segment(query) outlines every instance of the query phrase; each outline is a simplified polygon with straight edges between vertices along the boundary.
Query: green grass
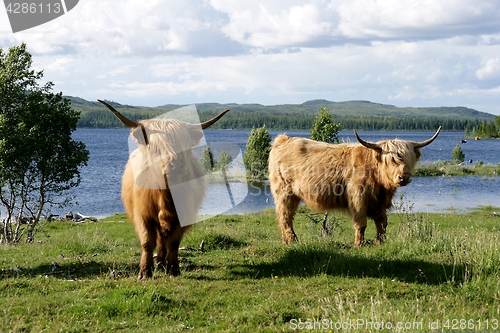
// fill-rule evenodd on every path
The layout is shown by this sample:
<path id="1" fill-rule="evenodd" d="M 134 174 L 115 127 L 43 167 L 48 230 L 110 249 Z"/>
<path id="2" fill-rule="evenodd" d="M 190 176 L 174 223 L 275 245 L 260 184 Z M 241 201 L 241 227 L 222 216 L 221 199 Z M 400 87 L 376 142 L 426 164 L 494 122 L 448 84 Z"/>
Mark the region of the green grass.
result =
<path id="1" fill-rule="evenodd" d="M 318 325 L 333 325 L 322 331 L 340 331 L 334 325 L 355 325 L 350 332 L 387 331 L 387 323 L 415 323 L 412 329 L 398 331 L 431 331 L 431 323 L 439 323 L 438 331 L 455 326 L 459 331 L 462 318 L 475 329 L 493 325 L 500 316 L 500 218 L 494 214 L 495 207 L 481 207 L 467 214 L 416 214 L 402 203 L 398 212 L 390 215 L 387 243 L 374 246 L 375 228 L 370 221 L 367 231 L 367 244 L 360 248 L 353 248 L 353 231 L 349 219 L 338 214 L 328 223 L 332 233 L 326 237 L 321 236 L 320 224 L 314 223 L 307 209 L 301 208 L 296 218 L 295 228 L 300 241 L 292 246 L 283 246 L 272 210 L 241 216 L 219 216 L 195 225 L 181 244 L 181 276 L 174 279 L 159 271 L 148 281 L 136 282 L 140 250 L 133 229 L 124 215 L 117 215 L 95 223 L 76 224 L 64 222 L 44 223 L 33 244 L 10 246 L 0 245 L 0 269 L 0 332 L 278 332 Z M 203 253 L 197 250 L 202 240 L 205 244 Z M 52 273 L 52 262 L 56 262 L 60 267 Z M 383 320 L 385 329 L 375 329 Z"/>

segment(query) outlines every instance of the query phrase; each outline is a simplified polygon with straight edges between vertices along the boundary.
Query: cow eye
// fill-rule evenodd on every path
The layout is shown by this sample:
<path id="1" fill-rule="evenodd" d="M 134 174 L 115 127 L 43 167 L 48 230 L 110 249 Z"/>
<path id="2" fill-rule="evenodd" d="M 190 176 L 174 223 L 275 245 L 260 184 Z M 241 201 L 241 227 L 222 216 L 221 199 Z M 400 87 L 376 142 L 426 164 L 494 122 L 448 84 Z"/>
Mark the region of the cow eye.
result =
<path id="1" fill-rule="evenodd" d="M 392 162 L 397 164 L 400 163 L 401 163 L 402 159 L 398 156 L 392 156 Z"/>

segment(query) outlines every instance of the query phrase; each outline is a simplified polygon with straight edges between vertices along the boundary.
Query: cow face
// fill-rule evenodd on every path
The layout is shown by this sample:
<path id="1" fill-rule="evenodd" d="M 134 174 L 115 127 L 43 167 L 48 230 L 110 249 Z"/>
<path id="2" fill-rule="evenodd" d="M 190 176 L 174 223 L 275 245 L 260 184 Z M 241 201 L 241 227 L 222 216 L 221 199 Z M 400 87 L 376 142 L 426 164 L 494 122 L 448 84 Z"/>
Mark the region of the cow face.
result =
<path id="1" fill-rule="evenodd" d="M 192 147 L 198 144 L 203 135 L 202 131 L 200 126 L 193 126 L 184 122 L 172 119 L 158 119 L 140 122 L 141 126 L 136 127 L 131 133 L 131 138 L 136 141 L 141 155 L 139 161 L 143 161 L 139 168 L 134 168 L 134 174 L 138 175 L 147 172 L 148 174 L 146 178 L 142 177 L 141 179 L 148 179 L 148 183 L 158 184 L 162 182 L 167 182 L 171 184 L 176 184 L 190 179 L 189 175 L 198 162 L 193 158 Z M 144 184 L 146 188 L 151 188 L 151 186 Z M 169 186 L 165 184 L 161 188 Z"/>
<path id="2" fill-rule="evenodd" d="M 220 119 L 229 109 L 225 110 L 215 117 L 200 124 L 193 124 L 173 119 L 156 119 L 140 121 L 134 121 L 124 116 L 105 101 L 97 100 L 103 104 L 125 125 L 132 129 L 131 137 L 140 147 L 129 156 L 137 185 L 144 188 L 153 189 L 166 189 L 169 185 L 174 185 L 189 180 L 194 177 L 202 177 L 201 167 L 192 154 L 192 147 L 198 144 L 203 136 L 202 130 L 209 127 Z"/>
<path id="3" fill-rule="evenodd" d="M 402 140 L 391 140 L 374 143 L 365 141 L 359 137 L 357 131 L 353 130 L 358 141 L 364 146 L 375 151 L 377 155 L 377 161 L 381 162 L 381 167 L 379 169 L 379 175 L 381 176 L 385 175 L 386 179 L 385 180 L 396 187 L 405 186 L 411 182 L 411 174 L 417 162 L 421 155 L 420 148 L 427 146 L 436 139 L 441 129 L 441 125 L 436 132 L 431 138 L 421 142 L 417 142 Z"/>
<path id="4" fill-rule="evenodd" d="M 385 173 L 388 182 L 392 182 L 395 187 L 404 186 L 408 185 L 411 181 L 411 175 L 416 164 L 421 155 L 419 148 L 415 149 L 408 141 L 399 140 L 383 141 L 379 143 L 382 148 L 379 153 L 381 162 L 381 173 Z"/>

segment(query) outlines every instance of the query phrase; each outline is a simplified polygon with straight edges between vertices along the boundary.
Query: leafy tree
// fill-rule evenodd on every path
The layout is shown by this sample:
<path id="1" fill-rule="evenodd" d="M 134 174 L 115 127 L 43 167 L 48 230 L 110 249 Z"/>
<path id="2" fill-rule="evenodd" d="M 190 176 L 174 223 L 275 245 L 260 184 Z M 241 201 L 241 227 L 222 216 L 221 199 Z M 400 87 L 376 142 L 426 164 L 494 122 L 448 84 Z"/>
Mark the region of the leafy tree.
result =
<path id="1" fill-rule="evenodd" d="M 71 109 L 70 101 L 62 97 L 62 93 L 52 94 L 53 82 L 48 82 L 41 87 L 37 82 L 43 78 L 43 71 L 37 72 L 31 69 L 32 59 L 24 44 L 10 48 L 6 54 L 0 47 L 0 202 L 6 210 L 6 216 L 0 232 L 0 242 L 6 243 L 19 242 L 23 234 L 22 221 L 29 220 L 26 242 L 33 242 L 36 226 L 46 208 L 57 206 L 62 208 L 72 200 L 65 196 L 66 191 L 80 184 L 80 167 L 87 165 L 89 153 L 84 144 L 73 140 L 71 136 L 77 125 L 79 113 Z"/>
<path id="2" fill-rule="evenodd" d="M 244 154 L 244 164 L 253 179 L 264 179 L 267 175 L 269 153 L 271 149 L 271 137 L 265 125 L 264 126 L 256 129 L 252 129 L 246 144 L 246 150 Z"/>
<path id="3" fill-rule="evenodd" d="M 461 147 L 457 144 L 456 146 L 451 153 L 452 157 L 456 163 L 463 163 L 465 158 L 465 155 Z"/>
<path id="4" fill-rule="evenodd" d="M 220 169 L 224 170 L 232 161 L 233 160 L 230 154 L 226 151 L 221 151 L 217 161 L 217 167 Z"/>
<path id="5" fill-rule="evenodd" d="M 202 167 L 205 172 L 209 172 L 213 170 L 215 166 L 213 155 L 213 154 L 209 146 L 208 146 L 204 148 L 203 149 L 201 155 L 200 160 L 199 160 Z"/>
<path id="6" fill-rule="evenodd" d="M 314 120 L 313 125 L 310 131 L 310 139 L 330 143 L 339 143 L 338 134 L 341 128 L 340 123 L 334 123 L 333 118 L 328 109 L 324 107 L 319 107 L 319 113 Z M 324 236 L 330 233 L 327 226 L 328 216 L 328 212 L 325 212 L 322 221 L 322 232 Z"/>
<path id="7" fill-rule="evenodd" d="M 340 123 L 334 123 L 333 118 L 328 109 L 324 107 L 319 107 L 319 113 L 314 120 L 313 126 L 310 131 L 310 138 L 313 140 L 325 142 L 330 143 L 339 143 L 338 134 L 341 128 Z"/>

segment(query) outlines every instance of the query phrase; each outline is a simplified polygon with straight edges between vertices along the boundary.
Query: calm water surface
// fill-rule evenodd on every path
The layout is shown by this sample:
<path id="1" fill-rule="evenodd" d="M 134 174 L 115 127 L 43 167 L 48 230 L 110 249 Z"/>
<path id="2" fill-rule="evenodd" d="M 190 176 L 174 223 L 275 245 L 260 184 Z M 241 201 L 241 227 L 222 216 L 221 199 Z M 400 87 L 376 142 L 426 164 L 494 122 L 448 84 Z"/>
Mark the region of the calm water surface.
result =
<path id="1" fill-rule="evenodd" d="M 120 197 L 121 176 L 128 157 L 128 129 L 78 129 L 74 134 L 74 138 L 85 143 L 90 151 L 89 165 L 82 170 L 82 184 L 70 193 L 75 196 L 75 204 L 54 213 L 62 214 L 71 211 L 93 216 L 102 217 L 124 212 Z M 461 211 L 481 205 L 490 205 L 500 207 L 500 177 L 486 177 L 468 176 L 466 177 L 414 177 L 412 183 L 398 191 L 396 198 L 401 194 L 413 205 L 415 211 L 430 212 L 439 212 L 451 209 Z M 468 160 L 476 161 L 481 160 L 485 163 L 500 164 L 500 140 L 468 140 L 466 144 L 460 143 L 464 133 L 450 132 L 443 132 L 432 144 L 422 149 L 422 161 L 451 160 L 451 152 L 456 145 L 460 144 Z M 257 211 L 275 206 L 267 184 L 248 184 L 248 194 L 243 202 L 227 213 L 243 213 Z M 227 142 L 237 145 L 243 152 L 250 131 L 234 130 L 206 130 L 205 134 L 207 143 L 213 145 L 222 142 Z M 419 141 L 429 138 L 433 133 L 411 132 L 379 132 L 361 131 L 359 136 L 368 141 L 375 141 L 398 138 Z M 352 131 L 340 131 L 340 141 L 357 142 Z M 228 193 L 224 184 L 215 184 L 211 190 L 212 195 Z M 309 137 L 309 131 L 286 131 L 289 136 Z M 270 131 L 272 138 L 285 131 Z"/>

